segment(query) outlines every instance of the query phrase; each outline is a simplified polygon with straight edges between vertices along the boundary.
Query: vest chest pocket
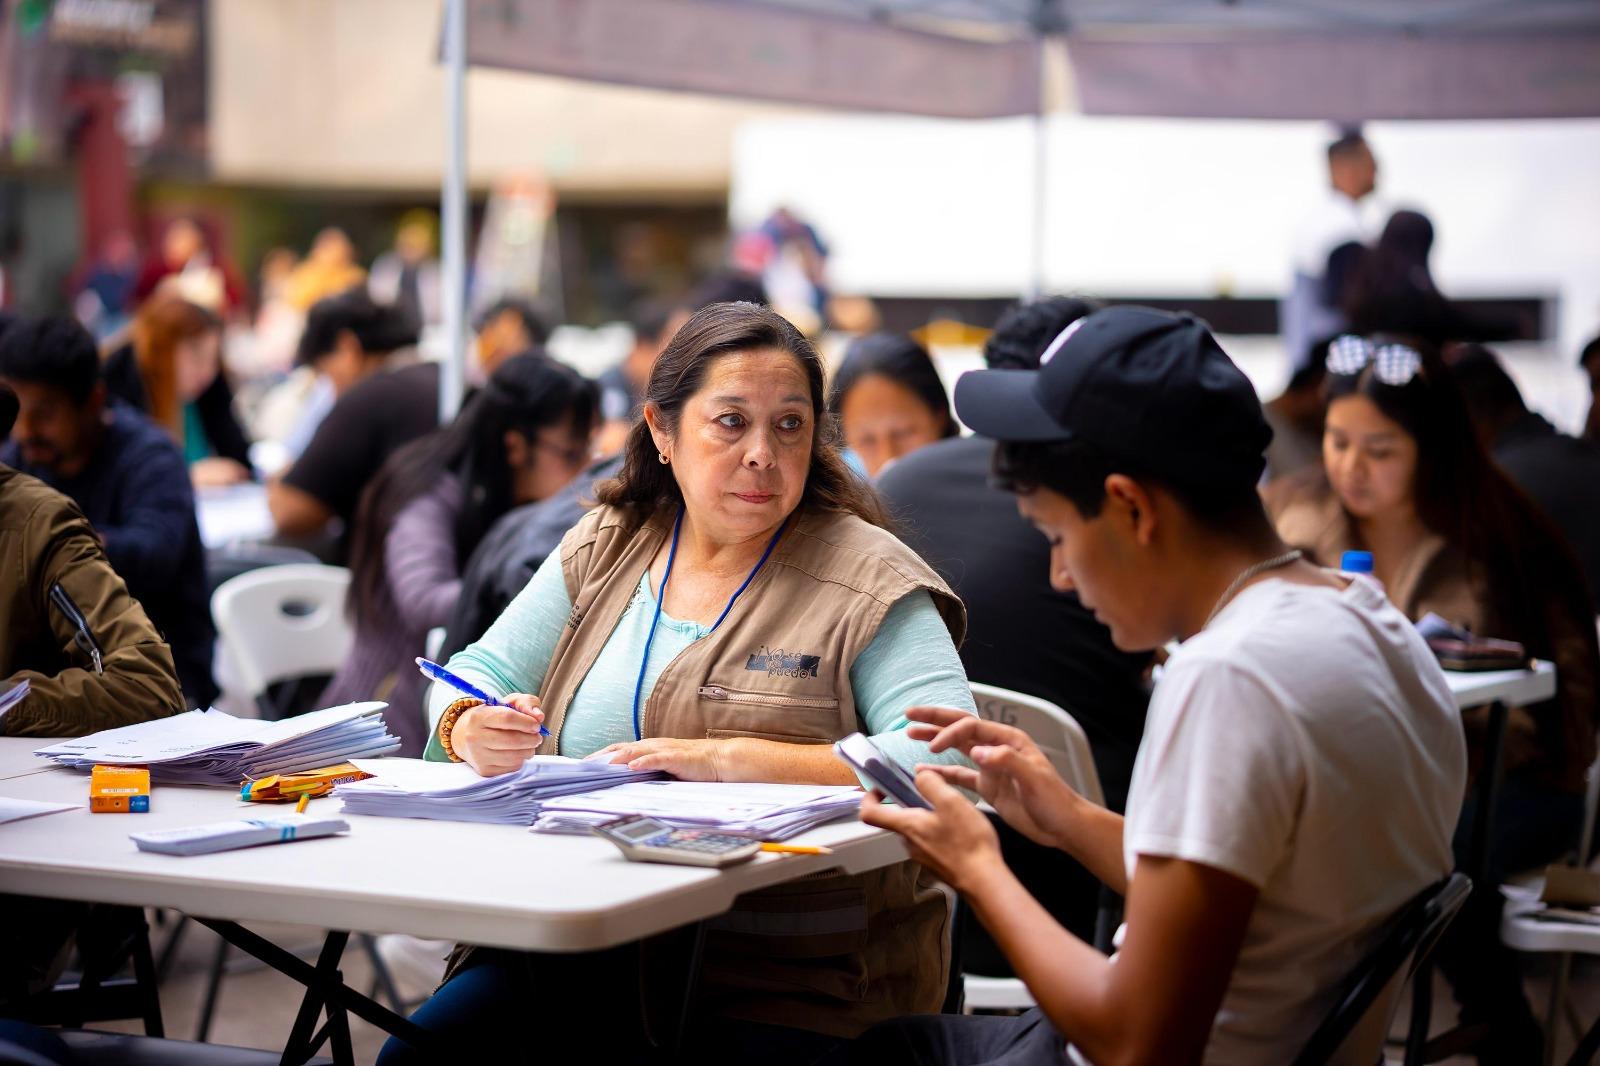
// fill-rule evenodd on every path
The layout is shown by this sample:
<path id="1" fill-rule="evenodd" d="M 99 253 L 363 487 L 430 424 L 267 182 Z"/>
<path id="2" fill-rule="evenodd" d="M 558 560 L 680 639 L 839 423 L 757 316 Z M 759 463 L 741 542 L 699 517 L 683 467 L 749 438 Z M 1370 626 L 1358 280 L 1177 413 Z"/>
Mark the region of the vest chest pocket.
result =
<path id="1" fill-rule="evenodd" d="M 732 689 L 717 685 L 698 687 L 698 694 L 705 703 L 706 737 L 712 739 L 748 737 L 794 743 L 831 743 L 839 738 L 839 698 L 834 696 L 800 695 Z"/>

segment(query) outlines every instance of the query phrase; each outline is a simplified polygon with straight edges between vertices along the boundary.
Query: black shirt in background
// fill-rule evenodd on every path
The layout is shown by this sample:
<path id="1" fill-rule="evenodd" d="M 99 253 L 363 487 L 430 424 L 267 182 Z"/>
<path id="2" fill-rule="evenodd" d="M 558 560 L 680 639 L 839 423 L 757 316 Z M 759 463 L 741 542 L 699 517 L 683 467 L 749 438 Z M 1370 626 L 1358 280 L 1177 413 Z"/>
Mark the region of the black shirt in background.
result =
<path id="1" fill-rule="evenodd" d="M 889 505 L 901 538 L 927 561 L 967 605 L 969 634 L 960 654 L 970 679 L 1046 699 L 1072 714 L 1088 736 L 1109 807 L 1122 811 L 1147 709 L 1148 693 L 1142 678 L 1151 656 L 1121 652 L 1112 644 L 1108 630 L 1070 594 L 1059 593 L 1049 586 L 1049 546 L 1041 534 L 1017 514 L 1015 497 L 988 484 L 993 442 L 973 437 L 941 441 L 904 456 L 882 472 L 875 486 Z"/>
<path id="2" fill-rule="evenodd" d="M 1501 434 L 1492 447 L 1495 459 L 1515 484 L 1541 508 L 1567 540 L 1584 571 L 1596 612 L 1600 615 L 1600 445 L 1563 434 L 1542 417 L 1530 411 Z"/>
<path id="3" fill-rule="evenodd" d="M 316 431 L 309 444 L 284 477 L 284 483 L 313 496 L 343 521 L 349 529 L 363 490 L 389 456 L 404 445 L 435 429 L 438 424 L 439 364 L 430 362 L 409 365 L 395 370 L 381 370 L 355 385 L 335 403 Z"/>

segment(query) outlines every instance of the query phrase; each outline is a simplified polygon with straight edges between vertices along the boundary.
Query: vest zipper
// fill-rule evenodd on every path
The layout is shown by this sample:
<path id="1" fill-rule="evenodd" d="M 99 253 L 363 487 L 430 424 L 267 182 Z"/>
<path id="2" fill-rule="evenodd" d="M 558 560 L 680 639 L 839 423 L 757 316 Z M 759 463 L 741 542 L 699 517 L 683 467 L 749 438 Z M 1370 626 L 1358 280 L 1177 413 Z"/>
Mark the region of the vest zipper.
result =
<path id="1" fill-rule="evenodd" d="M 770 706 L 805 707 L 830 709 L 838 707 L 839 701 L 837 697 L 817 697 L 811 698 L 730 690 L 721 686 L 712 685 L 699 687 L 698 692 L 702 698 L 718 701 L 745 703 Z"/>

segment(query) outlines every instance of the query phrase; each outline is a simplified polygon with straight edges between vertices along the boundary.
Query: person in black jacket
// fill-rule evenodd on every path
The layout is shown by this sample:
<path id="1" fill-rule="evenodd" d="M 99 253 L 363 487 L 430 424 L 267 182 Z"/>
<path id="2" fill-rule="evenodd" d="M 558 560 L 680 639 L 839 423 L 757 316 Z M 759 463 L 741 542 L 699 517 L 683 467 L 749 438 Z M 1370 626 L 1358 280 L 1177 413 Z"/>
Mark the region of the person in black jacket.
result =
<path id="1" fill-rule="evenodd" d="M 1529 410 L 1518 388 L 1490 348 L 1468 344 L 1453 354 L 1452 368 L 1479 435 L 1497 463 L 1523 492 L 1535 502 L 1565 537 L 1585 572 L 1596 613 L 1600 615 L 1600 444 L 1561 433 L 1543 417 Z"/>
<path id="2" fill-rule="evenodd" d="M 1057 593 L 1048 582 L 1049 543 L 1017 511 L 1015 497 L 989 483 L 994 442 L 977 436 L 936 441 L 899 458 L 875 482 L 905 540 L 942 576 L 968 608 L 969 629 L 959 653 L 970 679 L 1046 699 L 1067 710 L 1085 730 L 1109 809 L 1120 812 L 1125 804 L 1135 756 L 1143 731 L 1149 694 L 1142 677 L 1152 657 L 1115 648 L 1108 632 L 1079 601 L 1076 593 Z M 1058 850 L 1039 846 L 1003 824 L 999 828 L 1005 860 L 1057 920 L 1087 940 L 1094 932 L 1100 886 L 1078 863 Z M 1038 369 L 1040 354 L 1063 329 L 1093 309 L 1084 301 L 1057 295 L 1015 308 L 1003 315 L 983 352 L 990 368 Z M 969 972 L 1005 976 L 1012 968 L 980 923 L 962 925 L 962 961 Z"/>
<path id="3" fill-rule="evenodd" d="M 183 458 L 169 434 L 138 411 L 108 399 L 94 340 L 82 326 L 66 316 L 18 320 L 0 339 L 0 384 L 16 395 L 19 411 L 8 442 L 0 450 L 0 462 L 32 475 L 76 502 L 102 541 L 107 559 L 170 645 L 185 700 L 191 706 L 208 707 L 218 691 L 211 674 L 215 632 L 210 613 L 204 554 L 195 515 L 193 492 Z"/>
<path id="4" fill-rule="evenodd" d="M 233 393 L 220 364 L 221 321 L 209 311 L 182 298 L 158 291 L 135 315 L 128 342 L 108 355 L 103 372 L 109 394 L 143 413 L 167 430 L 183 451 L 195 487 L 233 484 L 251 478 L 248 440 L 233 411 Z"/>

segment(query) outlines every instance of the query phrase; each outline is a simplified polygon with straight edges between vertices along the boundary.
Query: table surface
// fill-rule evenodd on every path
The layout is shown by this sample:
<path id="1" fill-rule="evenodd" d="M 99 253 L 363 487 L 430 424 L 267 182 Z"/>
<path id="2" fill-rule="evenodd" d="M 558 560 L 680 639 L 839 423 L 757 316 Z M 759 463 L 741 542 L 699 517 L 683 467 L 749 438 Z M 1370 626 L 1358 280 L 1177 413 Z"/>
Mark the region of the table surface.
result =
<path id="1" fill-rule="evenodd" d="M 1556 673 L 1554 664 L 1538 659 L 1531 669 L 1488 671 L 1444 671 L 1459 708 L 1464 709 L 1499 701 L 1515 706 L 1523 706 L 1543 701 L 1554 696 L 1556 689 Z"/>
<path id="2" fill-rule="evenodd" d="M 201 489 L 196 492 L 196 514 L 203 544 L 208 548 L 218 548 L 237 541 L 261 540 L 273 536 L 276 530 L 267 502 L 267 487 L 261 483 L 250 482 L 232 486 Z"/>
<path id="3" fill-rule="evenodd" d="M 169 907 L 200 917 L 312 924 L 355 932 L 394 932 L 526 950 L 575 951 L 611 947 L 726 912 L 738 894 L 834 868 L 854 874 L 900 861 L 906 854 L 899 837 L 852 821 L 826 826 L 795 838 L 795 843 L 827 844 L 832 856 L 759 855 L 754 861 L 724 870 L 627 862 L 613 845 L 596 838 L 535 834 L 522 827 L 348 815 L 350 834 L 188 858 L 138 852 L 128 833 L 182 827 L 289 810 L 286 806 L 241 803 L 230 789 L 157 785 L 150 814 L 91 814 L 84 808 L 0 825 L 0 890 L 13 893 Z M 0 797 L 87 804 L 88 775 L 59 768 L 0 780 Z M 0 738 L 0 768 L 17 765 L 16 751 L 41 746 L 37 739 Z M 335 815 L 340 803 L 327 798 L 312 801 L 312 810 Z"/>

